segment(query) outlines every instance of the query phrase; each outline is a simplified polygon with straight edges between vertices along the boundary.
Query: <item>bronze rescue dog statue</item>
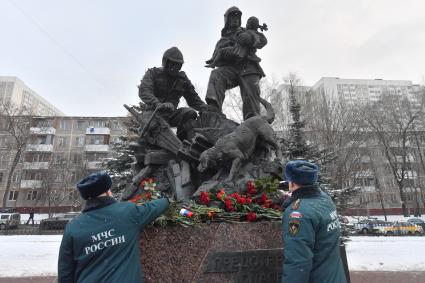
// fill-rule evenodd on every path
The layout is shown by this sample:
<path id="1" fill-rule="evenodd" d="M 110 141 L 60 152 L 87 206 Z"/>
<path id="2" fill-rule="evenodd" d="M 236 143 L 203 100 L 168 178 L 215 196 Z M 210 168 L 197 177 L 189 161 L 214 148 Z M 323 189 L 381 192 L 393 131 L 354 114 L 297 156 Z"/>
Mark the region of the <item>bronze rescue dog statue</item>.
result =
<path id="1" fill-rule="evenodd" d="M 243 161 L 249 160 L 255 148 L 258 139 L 271 145 L 275 150 L 277 155 L 280 156 L 277 143 L 274 137 L 274 132 L 270 124 L 274 121 L 275 115 L 274 111 L 270 103 L 260 97 L 260 102 L 263 104 L 267 111 L 267 115 L 255 116 L 249 118 L 242 123 L 231 133 L 224 136 L 217 140 L 216 144 L 212 147 L 201 153 L 199 160 L 199 164 L 197 168 L 199 172 L 203 172 L 209 168 L 215 168 L 223 163 L 231 163 L 231 167 L 230 172 L 225 182 L 233 181 L 240 168 Z M 213 178 L 217 179 L 221 173 L 221 169 Z"/>

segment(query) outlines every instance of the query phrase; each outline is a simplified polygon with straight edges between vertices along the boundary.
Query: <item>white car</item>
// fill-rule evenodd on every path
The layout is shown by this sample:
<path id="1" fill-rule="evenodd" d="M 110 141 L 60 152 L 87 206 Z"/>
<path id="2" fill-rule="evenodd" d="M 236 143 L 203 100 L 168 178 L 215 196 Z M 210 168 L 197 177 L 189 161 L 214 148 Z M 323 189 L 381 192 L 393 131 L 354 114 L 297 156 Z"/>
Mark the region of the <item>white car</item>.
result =
<path id="1" fill-rule="evenodd" d="M 20 223 L 21 217 L 19 213 L 0 213 L 0 230 L 10 229 L 18 227 L 18 226 Z"/>

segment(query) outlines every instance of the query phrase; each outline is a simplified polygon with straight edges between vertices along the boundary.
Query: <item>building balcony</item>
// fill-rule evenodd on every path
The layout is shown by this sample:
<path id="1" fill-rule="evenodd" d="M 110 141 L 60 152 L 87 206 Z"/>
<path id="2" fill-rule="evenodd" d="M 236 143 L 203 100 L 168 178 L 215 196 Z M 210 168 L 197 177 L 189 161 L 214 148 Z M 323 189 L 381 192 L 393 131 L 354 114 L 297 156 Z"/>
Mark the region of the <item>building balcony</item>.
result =
<path id="1" fill-rule="evenodd" d="M 42 180 L 21 180 L 20 188 L 41 188 L 42 186 Z"/>
<path id="2" fill-rule="evenodd" d="M 27 151 L 42 152 L 53 152 L 53 145 L 51 144 L 28 144 L 26 148 Z"/>
<path id="3" fill-rule="evenodd" d="M 91 162 L 87 162 L 87 169 L 91 170 L 100 169 L 102 168 L 102 163 L 104 162 L 98 161 L 93 161 Z"/>
<path id="4" fill-rule="evenodd" d="M 49 168 L 49 162 L 24 162 L 23 167 L 24 170 L 45 170 Z"/>
<path id="5" fill-rule="evenodd" d="M 85 145 L 85 151 L 88 152 L 109 152 L 109 145 L 102 144 L 100 145 Z"/>
<path id="6" fill-rule="evenodd" d="M 90 127 L 86 129 L 86 135 L 110 135 L 110 129 L 105 127 L 102 128 Z"/>
<path id="7" fill-rule="evenodd" d="M 42 127 L 44 128 L 36 127 L 31 127 L 30 129 L 30 133 L 34 135 L 55 135 L 56 131 L 56 129 L 52 127 Z"/>

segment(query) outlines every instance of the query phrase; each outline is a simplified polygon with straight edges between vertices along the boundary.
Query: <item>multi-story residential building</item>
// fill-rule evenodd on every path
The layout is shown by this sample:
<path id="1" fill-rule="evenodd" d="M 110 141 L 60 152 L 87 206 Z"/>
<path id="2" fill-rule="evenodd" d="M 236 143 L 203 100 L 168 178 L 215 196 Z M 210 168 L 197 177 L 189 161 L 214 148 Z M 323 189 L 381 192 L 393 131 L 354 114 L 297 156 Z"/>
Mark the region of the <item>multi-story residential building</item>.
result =
<path id="1" fill-rule="evenodd" d="M 33 117 L 29 131 L 29 140 L 17 166 L 13 174 L 10 190 L 5 197 L 5 193 L 6 182 L 9 174 L 8 170 L 14 151 L 10 152 L 12 147 L 5 146 L 10 138 L 7 133 L 0 131 L 0 177 L 0 200 L 7 198 L 6 207 L 24 210 L 33 207 L 38 211 L 67 211 L 80 208 L 81 200 L 75 186 L 76 182 L 91 172 L 101 169 L 103 161 L 113 153 L 113 143 L 118 142 L 120 137 L 126 132 L 123 122 L 125 118 L 121 117 Z"/>
<path id="2" fill-rule="evenodd" d="M 336 77 L 322 77 L 319 81 L 314 84 L 312 88 L 315 92 L 325 96 L 329 100 L 343 99 L 346 103 L 365 102 L 369 102 L 378 101 L 381 97 L 383 93 L 398 95 L 404 95 L 412 101 L 416 100 L 415 94 L 419 88 L 419 85 L 415 85 L 411 81 L 405 80 L 394 80 L 372 79 L 344 79 Z"/>
<path id="3" fill-rule="evenodd" d="M 384 209 L 389 213 L 401 213 L 401 198 L 399 188 L 389 161 L 385 156 L 383 147 L 377 142 L 376 138 L 370 137 L 367 143 L 356 149 L 361 162 L 354 170 L 358 171 L 353 179 L 346 183 L 346 187 L 354 187 L 360 190 L 353 200 L 352 214 L 382 214 Z M 323 77 L 313 86 L 308 98 L 313 110 L 316 104 L 314 100 L 321 100 L 330 103 L 343 101 L 347 106 L 354 105 L 361 105 L 379 101 L 383 95 L 398 96 L 408 99 L 412 106 L 412 111 L 416 111 L 421 105 L 421 88 L 410 81 L 402 80 L 360 79 L 345 79 L 333 77 Z M 400 152 L 396 159 L 401 162 L 403 156 L 402 152 L 406 152 L 407 160 L 403 186 L 406 206 L 412 214 L 418 211 L 425 213 L 425 173 L 421 157 L 425 152 L 425 132 L 418 127 L 413 133 L 408 134 L 410 140 L 404 149 L 399 148 L 400 144 L 394 141 L 390 147 L 391 153 Z"/>
<path id="4" fill-rule="evenodd" d="M 0 105 L 12 105 L 19 109 L 22 115 L 23 114 L 42 116 L 63 116 L 64 114 L 58 109 L 27 86 L 26 87 L 25 83 L 16 77 L 6 76 L 0 76 Z"/>

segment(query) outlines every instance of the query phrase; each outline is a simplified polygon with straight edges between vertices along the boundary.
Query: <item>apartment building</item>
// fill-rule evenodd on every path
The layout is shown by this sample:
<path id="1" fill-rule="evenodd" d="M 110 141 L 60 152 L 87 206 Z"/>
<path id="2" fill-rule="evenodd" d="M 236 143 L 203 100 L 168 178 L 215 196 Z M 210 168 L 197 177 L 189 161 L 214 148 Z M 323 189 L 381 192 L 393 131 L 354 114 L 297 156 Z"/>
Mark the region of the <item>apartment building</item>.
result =
<path id="1" fill-rule="evenodd" d="M 376 140 L 370 138 L 368 143 L 357 149 L 361 163 L 357 168 L 356 178 L 347 183 L 345 187 L 351 187 L 359 189 L 359 193 L 354 197 L 352 214 L 359 215 L 367 215 L 382 214 L 384 209 L 388 214 L 401 214 L 401 200 L 399 188 L 390 164 L 386 158 L 383 149 Z M 384 94 L 406 98 L 410 101 L 413 109 L 420 106 L 421 87 L 407 80 L 358 79 L 346 79 L 334 77 L 322 77 L 312 88 L 312 92 L 309 93 L 310 104 L 314 105 L 314 99 L 325 100 L 329 102 L 343 101 L 348 106 L 372 103 L 380 100 Z M 404 194 L 406 199 L 405 204 L 413 215 L 419 211 L 425 213 L 424 203 L 425 197 L 425 174 L 422 160 L 425 153 L 425 132 L 421 129 L 417 129 L 414 133 L 410 133 L 407 147 L 402 150 L 396 142 L 391 147 L 391 151 L 395 153 L 400 152 L 396 157 L 400 162 L 403 158 L 403 150 L 407 151 L 407 169 L 403 180 Z M 373 160 L 370 159 L 372 151 Z"/>
<path id="2" fill-rule="evenodd" d="M 66 115 L 30 88 L 22 81 L 19 78 L 11 76 L 0 76 L 0 105 L 12 105 L 20 110 L 21 114 L 35 115 L 40 116 L 61 116 Z"/>
<path id="3" fill-rule="evenodd" d="M 81 205 L 81 200 L 75 186 L 76 182 L 88 174 L 101 169 L 104 161 L 113 154 L 113 144 L 119 142 L 120 136 L 124 135 L 126 130 L 123 125 L 124 117 L 36 117 L 32 118 L 29 133 L 29 140 L 16 168 L 12 176 L 12 181 L 9 192 L 5 196 L 5 189 L 11 164 L 14 154 L 11 138 L 7 133 L 0 131 L 0 199 L 7 198 L 6 207 L 23 210 L 33 207 L 38 211 L 67 211 L 79 209 Z"/>
<path id="4" fill-rule="evenodd" d="M 416 94 L 420 87 L 419 85 L 415 84 L 408 80 L 394 80 L 372 79 L 346 79 L 335 77 L 322 77 L 319 81 L 314 84 L 312 88 L 316 93 L 323 95 L 330 100 L 343 99 L 346 103 L 367 102 L 371 102 L 378 101 L 384 93 L 405 96 L 411 101 L 416 101 Z"/>

